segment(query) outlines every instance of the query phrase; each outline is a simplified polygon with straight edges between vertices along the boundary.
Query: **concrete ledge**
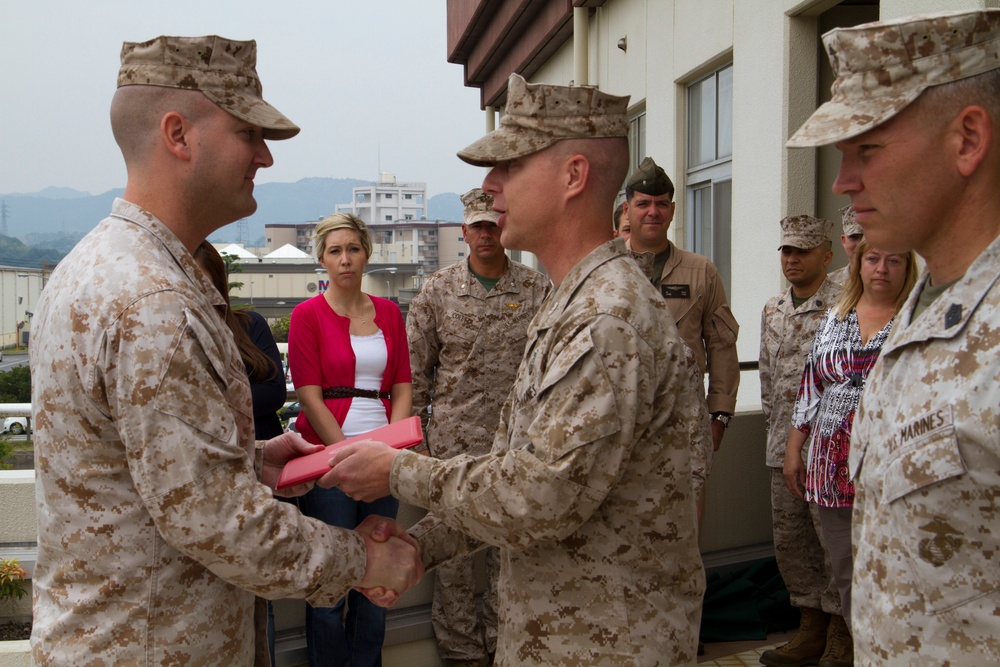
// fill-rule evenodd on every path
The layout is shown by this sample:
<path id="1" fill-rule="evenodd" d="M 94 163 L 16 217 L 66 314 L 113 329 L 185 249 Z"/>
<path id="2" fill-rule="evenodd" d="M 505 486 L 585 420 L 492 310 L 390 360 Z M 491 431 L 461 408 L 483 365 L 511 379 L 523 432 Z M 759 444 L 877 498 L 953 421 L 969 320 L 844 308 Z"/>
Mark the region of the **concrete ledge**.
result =
<path id="1" fill-rule="evenodd" d="M 2 501 L 3 512 L 0 512 L 0 544 L 33 545 L 37 540 L 37 525 L 35 515 L 35 474 L 33 470 L 0 470 L 0 497 Z"/>
<path id="2" fill-rule="evenodd" d="M 702 554 L 703 563 L 707 573 L 722 573 L 741 568 L 756 561 L 774 557 L 774 549 L 772 542 L 752 545 Z"/>
<path id="3" fill-rule="evenodd" d="M 17 640 L 0 642 L 0 667 L 30 667 L 32 663 L 31 658 L 30 640 Z"/>
<path id="4" fill-rule="evenodd" d="M 431 645 L 435 648 L 433 629 L 431 623 L 431 604 L 427 603 L 402 608 L 390 609 L 387 614 L 384 647 L 402 646 L 425 640 L 431 640 Z M 301 626 L 275 632 L 275 659 L 276 667 L 293 667 L 307 664 L 305 628 Z M 394 663 L 396 664 L 426 664 L 422 663 Z"/>

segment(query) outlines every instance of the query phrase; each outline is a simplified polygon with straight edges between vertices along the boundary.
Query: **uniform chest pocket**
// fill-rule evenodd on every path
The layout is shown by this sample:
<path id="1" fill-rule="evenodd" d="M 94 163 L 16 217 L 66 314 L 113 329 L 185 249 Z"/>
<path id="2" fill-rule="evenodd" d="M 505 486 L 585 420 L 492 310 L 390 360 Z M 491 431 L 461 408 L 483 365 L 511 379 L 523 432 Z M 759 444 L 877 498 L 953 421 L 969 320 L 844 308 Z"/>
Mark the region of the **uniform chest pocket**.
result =
<path id="1" fill-rule="evenodd" d="M 476 341 L 479 336 L 483 323 L 482 319 L 459 310 L 450 310 L 446 315 L 440 332 L 443 339 L 450 338 L 455 342 L 460 342 L 470 346 Z"/>
<path id="2" fill-rule="evenodd" d="M 912 443 L 887 466 L 883 483 L 882 500 L 890 515 L 887 528 L 908 562 L 914 581 L 930 613 L 941 613 L 997 591 L 998 583 L 996 572 L 1000 536 L 982 528 L 998 515 L 990 495 L 985 493 L 967 471 L 954 425 L 949 424 Z"/>

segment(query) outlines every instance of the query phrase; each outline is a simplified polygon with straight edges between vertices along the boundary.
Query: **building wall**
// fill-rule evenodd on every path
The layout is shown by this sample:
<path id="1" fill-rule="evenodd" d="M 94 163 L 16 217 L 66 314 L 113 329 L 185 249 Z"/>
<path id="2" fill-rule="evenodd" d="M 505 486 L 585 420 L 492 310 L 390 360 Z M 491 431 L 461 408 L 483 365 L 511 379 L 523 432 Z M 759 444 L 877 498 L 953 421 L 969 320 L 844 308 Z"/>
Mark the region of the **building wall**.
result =
<path id="1" fill-rule="evenodd" d="M 389 222 L 399 220 L 421 220 L 427 218 L 427 195 L 425 183 L 397 183 L 394 176 L 390 174 L 382 174 L 377 184 L 369 186 L 359 186 L 352 189 L 352 203 L 336 205 L 336 212 L 351 212 L 358 216 L 368 224 Z"/>
<path id="2" fill-rule="evenodd" d="M 265 225 L 265 247 L 267 252 L 270 252 L 286 245 L 291 245 L 298 248 L 308 253 L 308 248 L 300 246 L 300 235 L 298 225 L 293 225 L 283 224 L 281 225 Z"/>
<path id="3" fill-rule="evenodd" d="M 738 347 L 740 361 L 755 362 L 759 355 L 761 307 L 770 296 L 787 288 L 779 263 L 780 218 L 804 212 L 840 222 L 839 208 L 849 203 L 848 198 L 834 195 L 830 189 L 840 163 L 835 148 L 795 150 L 784 148 L 785 141 L 829 94 L 832 76 L 819 36 L 830 28 L 929 11 L 997 7 L 1000 0 L 888 0 L 867 5 L 843 5 L 835 0 L 608 0 L 588 13 L 586 80 L 574 80 L 580 76 L 574 60 L 574 37 L 559 45 L 544 63 L 530 62 L 532 82 L 593 84 L 610 93 L 630 96 L 630 113 L 643 110 L 646 115 L 645 154 L 653 157 L 671 175 L 677 190 L 677 208 L 670 236 L 680 247 L 690 247 L 684 237 L 686 174 L 687 86 L 723 65 L 733 64 L 732 276 L 729 300 L 740 327 Z M 715 465 L 731 483 L 719 484 L 713 474 L 701 545 L 709 551 L 732 548 L 733 527 L 726 517 L 742 516 L 748 484 L 753 486 L 763 469 L 763 429 L 757 372 L 743 372 L 737 408 L 739 426 L 731 430 Z M 770 539 L 769 513 L 764 505 L 745 518 L 737 543 L 750 544 L 756 538 Z M 839 247 L 832 268 L 847 263 Z M 491 76 L 479 72 L 478 81 L 489 81 Z"/>
<path id="4" fill-rule="evenodd" d="M 51 270 L 30 269 L 15 267 L 0 267 L 0 348 L 23 348 L 26 339 L 30 341 L 31 317 L 43 286 L 48 279 Z"/>

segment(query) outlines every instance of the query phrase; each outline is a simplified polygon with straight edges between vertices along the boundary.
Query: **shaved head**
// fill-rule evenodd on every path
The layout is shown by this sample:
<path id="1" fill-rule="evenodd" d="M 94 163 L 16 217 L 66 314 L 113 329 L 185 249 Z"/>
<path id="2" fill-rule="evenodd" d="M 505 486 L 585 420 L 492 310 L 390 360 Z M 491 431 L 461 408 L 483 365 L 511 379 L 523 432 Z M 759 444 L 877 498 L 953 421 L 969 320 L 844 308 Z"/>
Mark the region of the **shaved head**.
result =
<path id="1" fill-rule="evenodd" d="M 149 153 L 156 143 L 160 122 L 165 114 L 172 111 L 179 113 L 190 121 L 196 122 L 216 108 L 215 104 L 199 91 L 195 91 L 155 86 L 123 86 L 116 91 L 111 107 L 111 123 L 113 134 L 128 164 L 143 160 Z"/>
<path id="2" fill-rule="evenodd" d="M 562 140 L 553 146 L 553 150 L 558 152 L 561 157 L 579 154 L 586 156 L 590 166 L 588 185 L 594 192 L 597 199 L 607 200 L 613 203 L 628 172 L 628 139 L 621 137 L 585 139 L 572 139 Z"/>

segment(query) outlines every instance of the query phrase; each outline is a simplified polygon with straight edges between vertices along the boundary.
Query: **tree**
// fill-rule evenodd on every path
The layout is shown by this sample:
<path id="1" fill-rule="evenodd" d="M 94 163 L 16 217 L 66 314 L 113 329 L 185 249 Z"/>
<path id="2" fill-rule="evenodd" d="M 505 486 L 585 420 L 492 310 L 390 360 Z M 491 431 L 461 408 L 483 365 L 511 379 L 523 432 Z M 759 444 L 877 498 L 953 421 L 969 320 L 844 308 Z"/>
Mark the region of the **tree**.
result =
<path id="1" fill-rule="evenodd" d="M 288 343 L 288 336 L 290 320 L 289 316 L 284 316 L 274 321 L 271 325 L 271 331 L 276 343 Z"/>
<path id="2" fill-rule="evenodd" d="M 233 274 L 242 272 L 242 266 L 237 256 L 227 253 L 221 253 L 221 256 L 225 263 L 226 267 L 227 275 L 230 276 Z M 227 282 L 230 293 L 236 289 L 241 289 L 245 283 L 236 281 Z"/>
<path id="3" fill-rule="evenodd" d="M 31 390 L 30 371 L 27 365 L 17 367 L 5 372 L 0 372 L 0 403 L 31 403 Z"/>

